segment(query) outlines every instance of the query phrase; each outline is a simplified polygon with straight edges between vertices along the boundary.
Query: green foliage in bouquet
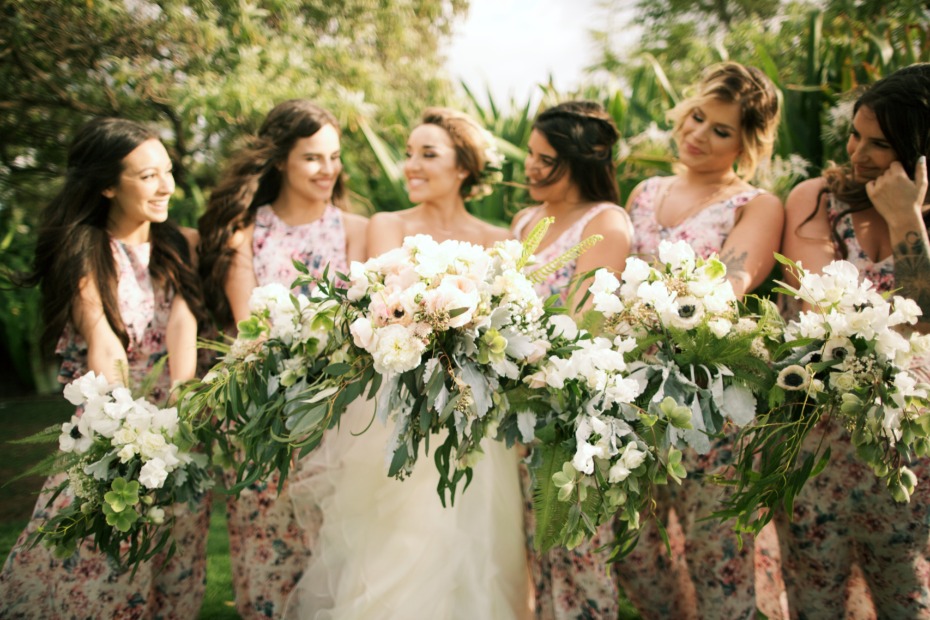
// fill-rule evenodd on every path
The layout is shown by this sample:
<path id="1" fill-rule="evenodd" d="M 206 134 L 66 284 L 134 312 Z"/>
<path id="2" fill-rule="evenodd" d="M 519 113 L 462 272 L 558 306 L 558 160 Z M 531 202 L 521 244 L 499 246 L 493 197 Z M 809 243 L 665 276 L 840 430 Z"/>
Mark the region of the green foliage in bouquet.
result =
<path id="1" fill-rule="evenodd" d="M 319 279 L 311 277 L 305 265 L 295 261 L 294 265 L 302 274 L 294 284 L 298 286 L 316 285 L 319 291 L 312 298 L 292 295 L 282 284 L 257 288 L 250 302 L 252 316 L 239 323 L 239 336 L 230 346 L 212 342 L 208 345 L 226 354 L 203 379 L 188 386 L 182 397 L 182 407 L 193 416 L 213 416 L 216 422 L 204 435 L 204 443 L 216 446 L 222 458 L 233 463 L 236 470 L 236 481 L 230 492 L 237 493 L 256 481 L 268 479 L 274 471 L 280 473 L 279 484 L 284 484 L 295 458 L 303 456 L 319 445 L 325 430 L 336 426 L 348 403 L 364 395 L 370 384 L 369 399 L 377 390 L 381 380 L 368 359 L 348 353 L 354 348 L 345 318 L 346 306 L 335 301 L 344 298 L 346 292 L 330 278 L 328 268 Z"/>
<path id="2" fill-rule="evenodd" d="M 777 257 L 799 283 L 796 287 L 783 283 L 777 290 L 810 306 L 786 327 L 781 345 L 774 354 L 777 378 L 769 393 L 767 412 L 758 416 L 756 424 L 743 430 L 739 440 L 739 456 L 734 467 L 735 477 L 723 482 L 734 486 L 734 492 L 716 516 L 735 519 L 737 531 L 756 533 L 770 520 L 773 509 L 784 509 L 790 516 L 794 501 L 806 482 L 828 465 L 832 449 L 823 441 L 831 423 L 842 426 L 858 457 L 884 482 L 897 502 L 908 502 L 918 480 L 907 466 L 914 458 L 930 456 L 930 413 L 928 395 L 929 385 L 918 382 L 908 369 L 912 358 L 929 350 L 930 337 L 914 333 L 906 337 L 897 330 L 914 323 L 921 311 L 911 299 L 878 293 L 868 280 L 861 280 L 855 267 L 844 261 L 834 261 L 817 276 L 782 256 Z"/>
<path id="3" fill-rule="evenodd" d="M 131 566 L 134 573 L 140 564 L 163 552 L 169 559 L 175 552 L 176 544 L 171 535 L 173 521 L 178 515 L 197 508 L 205 493 L 213 484 L 205 455 L 195 452 L 198 446 L 196 421 L 178 414 L 175 408 L 159 408 L 121 386 L 108 384 L 103 377 L 89 372 L 65 387 L 65 398 L 83 409 L 67 423 L 45 430 L 19 443 L 43 443 L 57 440 L 60 449 L 21 475 L 61 476 L 61 481 L 50 493 L 47 505 L 50 517 L 30 536 L 29 545 L 44 543 L 60 558 L 67 558 L 85 541 L 91 541 L 94 547 L 122 567 Z M 140 389 L 148 393 L 164 370 L 164 357 L 141 383 Z"/>

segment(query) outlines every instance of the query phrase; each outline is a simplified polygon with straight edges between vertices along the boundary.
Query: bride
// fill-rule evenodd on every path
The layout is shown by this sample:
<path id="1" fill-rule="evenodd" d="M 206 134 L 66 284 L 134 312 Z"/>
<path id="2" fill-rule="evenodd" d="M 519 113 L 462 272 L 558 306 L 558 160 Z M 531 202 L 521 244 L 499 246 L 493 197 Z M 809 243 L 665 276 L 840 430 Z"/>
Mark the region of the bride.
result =
<path id="1" fill-rule="evenodd" d="M 497 442 L 487 441 L 484 458 L 476 465 L 471 485 L 444 509 L 437 494 L 438 475 L 430 455 L 421 454 L 416 471 L 403 482 L 387 477 L 386 447 L 390 430 L 373 418 L 374 400 L 353 403 L 342 419 L 341 427 L 329 433 L 320 447 L 303 462 L 290 488 L 298 518 L 312 519 L 314 510 L 325 515 L 313 556 L 290 601 L 287 617 L 318 620 L 389 619 L 520 619 L 532 616 L 516 454 Z M 487 135 L 469 116 L 445 108 L 429 108 L 408 139 L 404 169 L 410 198 L 417 206 L 401 212 L 375 214 L 368 228 L 368 247 L 371 257 L 400 246 L 407 235 L 428 234 L 438 241 L 454 239 L 489 247 L 509 234 L 468 214 L 463 202 L 487 188 L 481 183 L 490 145 Z"/>

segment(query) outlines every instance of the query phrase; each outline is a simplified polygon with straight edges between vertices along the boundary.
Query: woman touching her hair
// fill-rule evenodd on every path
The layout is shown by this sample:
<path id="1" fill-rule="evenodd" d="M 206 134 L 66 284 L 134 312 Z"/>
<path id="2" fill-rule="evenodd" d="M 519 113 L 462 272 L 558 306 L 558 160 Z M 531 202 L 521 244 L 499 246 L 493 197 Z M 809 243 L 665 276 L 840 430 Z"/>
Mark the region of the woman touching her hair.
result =
<path id="1" fill-rule="evenodd" d="M 917 329 L 926 330 L 930 307 L 930 245 L 927 234 L 927 157 L 930 153 L 930 63 L 906 67 L 875 83 L 856 101 L 847 150 L 850 164 L 827 169 L 822 177 L 800 183 L 787 198 L 783 254 L 817 274 L 833 260 L 844 259 L 850 262 L 881 291 L 912 298 L 924 312 Z M 918 458 L 907 465 L 919 479 L 909 503 L 896 503 L 887 487 L 857 455 L 846 430 L 827 417 L 809 439 L 830 446 L 830 462 L 795 498 L 791 522 L 780 518 L 778 524 L 791 617 L 805 618 L 873 617 L 868 600 L 850 599 L 846 595 L 853 565 L 860 567 L 879 618 L 930 618 L 930 465 L 927 458 Z M 911 370 L 927 382 L 929 370 L 925 359 Z"/>
<path id="2" fill-rule="evenodd" d="M 758 69 L 731 62 L 710 66 L 691 95 L 667 114 L 674 124 L 673 133 L 679 151 L 674 176 L 648 178 L 633 191 L 627 204 L 636 233 L 633 254 L 656 255 L 661 241 L 687 241 L 700 257 L 716 253 L 727 266 L 727 276 L 740 299 L 764 281 L 775 265 L 774 253 L 779 249 L 784 216 L 780 199 L 749 184 L 759 163 L 770 157 L 779 119 L 778 93 L 770 80 Z M 647 524 L 636 549 L 618 566 L 617 574 L 623 588 L 645 618 L 662 618 L 694 612 L 698 618 L 755 618 L 756 601 L 753 540 L 744 540 L 741 549 L 730 525 L 708 518 L 723 497 L 724 488 L 704 480 L 705 474 L 718 473 L 730 463 L 733 437 L 729 434 L 711 441 L 710 453 L 700 455 L 690 448 L 683 452 L 689 476 L 680 484 L 662 488 L 655 511 L 665 526 L 673 510 L 681 527 L 681 538 L 672 534 L 674 549 L 684 549 L 683 558 L 671 559 L 655 527 Z M 697 603 L 682 605 L 692 582 Z"/>
<path id="3" fill-rule="evenodd" d="M 196 344 L 198 320 L 206 317 L 193 262 L 197 231 L 180 229 L 168 219 L 168 205 L 175 188 L 170 157 L 155 131 L 132 121 L 100 117 L 81 129 L 70 146 L 65 184 L 42 213 L 33 272 L 26 282 L 40 286 L 44 324 L 43 342 L 63 358 L 59 378 L 65 384 L 90 371 L 131 388 L 140 385 L 159 360 L 168 355 L 167 371 L 158 376 L 149 399 L 157 404 L 167 399 L 173 382 L 190 380 L 196 372 Z M 209 518 L 208 501 L 195 512 L 177 516 L 172 533 L 178 550 L 168 562 L 163 553 L 133 570 L 119 570 L 87 540 L 71 557 L 59 559 L 46 546 L 24 547 L 27 536 L 74 500 L 69 488 L 48 505 L 48 494 L 67 478 L 65 473 L 47 479 L 32 518 L 9 555 L 0 577 L 0 618 L 192 618 L 198 615 L 204 591 L 206 574 L 205 544 Z"/>

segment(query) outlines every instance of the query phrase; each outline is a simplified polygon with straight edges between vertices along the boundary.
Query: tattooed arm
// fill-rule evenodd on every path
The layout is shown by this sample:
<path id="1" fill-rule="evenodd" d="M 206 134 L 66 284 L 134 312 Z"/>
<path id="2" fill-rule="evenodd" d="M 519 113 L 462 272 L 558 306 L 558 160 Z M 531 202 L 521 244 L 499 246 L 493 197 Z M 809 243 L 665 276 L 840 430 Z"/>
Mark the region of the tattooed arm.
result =
<path id="1" fill-rule="evenodd" d="M 784 221 L 784 210 L 779 199 L 771 194 L 763 193 L 753 199 L 741 208 L 736 224 L 724 243 L 720 255 L 721 261 L 727 266 L 727 277 L 730 281 L 737 297 L 741 298 L 761 284 L 770 273 L 775 263 L 774 254 L 779 249 Z"/>
<path id="2" fill-rule="evenodd" d="M 930 241 L 923 219 L 924 200 L 928 191 L 926 159 L 922 157 L 915 167 L 915 180 L 910 180 L 899 162 L 895 162 L 877 179 L 869 182 L 866 187 L 870 198 L 876 210 L 880 213 L 887 223 L 895 261 L 895 286 L 900 289 L 900 293 L 915 300 L 923 312 L 923 324 L 930 327 Z"/>

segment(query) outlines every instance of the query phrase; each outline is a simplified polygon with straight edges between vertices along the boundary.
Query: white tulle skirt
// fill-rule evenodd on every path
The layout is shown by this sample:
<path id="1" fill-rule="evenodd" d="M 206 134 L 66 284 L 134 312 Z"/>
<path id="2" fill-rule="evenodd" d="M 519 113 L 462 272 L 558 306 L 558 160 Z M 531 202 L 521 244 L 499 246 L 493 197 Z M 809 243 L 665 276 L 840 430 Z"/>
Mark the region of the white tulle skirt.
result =
<path id="1" fill-rule="evenodd" d="M 431 455 L 421 457 L 413 474 L 402 482 L 388 477 L 385 453 L 389 430 L 376 419 L 364 434 L 353 436 L 371 422 L 375 401 L 354 403 L 343 418 L 341 429 L 329 432 L 321 446 L 301 462 L 290 489 L 298 519 L 322 511 L 323 520 L 309 565 L 290 599 L 286 617 L 313 620 L 427 619 L 434 620 L 519 619 L 531 617 L 521 498 L 516 454 L 497 442 L 488 441 L 484 447 L 485 455 L 475 468 L 473 480 L 463 495 L 460 489 L 454 505 L 443 508 L 436 490 L 439 478 Z"/>

